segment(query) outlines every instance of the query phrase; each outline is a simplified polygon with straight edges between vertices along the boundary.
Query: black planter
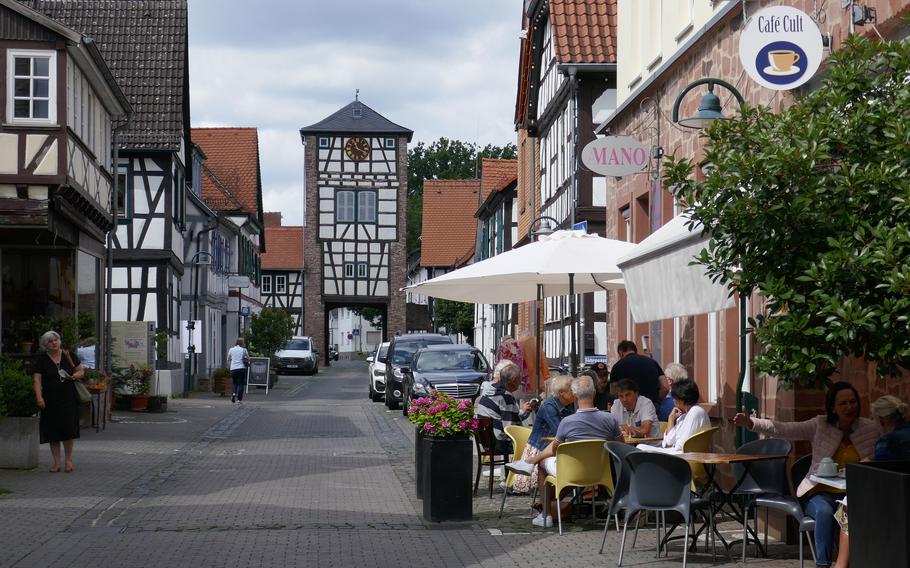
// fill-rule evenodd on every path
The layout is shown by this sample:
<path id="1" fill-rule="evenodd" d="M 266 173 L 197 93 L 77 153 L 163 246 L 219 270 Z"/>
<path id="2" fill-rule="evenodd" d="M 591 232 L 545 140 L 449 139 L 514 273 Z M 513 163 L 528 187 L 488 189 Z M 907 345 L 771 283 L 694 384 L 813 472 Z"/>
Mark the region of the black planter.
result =
<path id="1" fill-rule="evenodd" d="M 422 499 L 424 491 L 423 474 L 424 449 L 422 443 L 424 436 L 420 428 L 416 426 L 415 431 L 415 491 L 418 499 Z"/>
<path id="2" fill-rule="evenodd" d="M 850 565 L 859 567 L 874 566 L 889 567 L 910 566 L 910 541 L 907 537 L 910 532 L 910 461 L 897 462 L 880 462 L 864 464 L 851 464 L 847 466 L 849 531 L 850 549 Z"/>
<path id="3" fill-rule="evenodd" d="M 423 474 L 423 515 L 426 520 L 434 522 L 449 521 L 468 521 L 472 519 L 472 508 L 473 500 L 472 489 L 473 443 L 469 437 L 457 438 L 436 438 L 427 436 L 422 440 L 423 456 L 422 468 Z"/>
<path id="4" fill-rule="evenodd" d="M 147 411 L 151 413 L 163 413 L 167 411 L 167 404 L 168 400 L 166 396 L 150 396 L 148 404 Z"/>

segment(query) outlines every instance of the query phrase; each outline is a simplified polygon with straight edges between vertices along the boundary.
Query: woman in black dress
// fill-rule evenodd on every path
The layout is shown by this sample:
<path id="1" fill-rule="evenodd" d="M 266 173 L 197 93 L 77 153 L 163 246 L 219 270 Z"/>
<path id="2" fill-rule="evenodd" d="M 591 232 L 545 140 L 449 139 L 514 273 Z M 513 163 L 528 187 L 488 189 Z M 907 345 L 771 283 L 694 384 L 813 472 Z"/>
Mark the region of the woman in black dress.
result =
<path id="1" fill-rule="evenodd" d="M 61 336 L 53 331 L 48 331 L 40 337 L 39 344 L 45 351 L 37 355 L 33 364 L 33 378 L 37 404 L 40 410 L 40 443 L 50 443 L 53 460 L 53 465 L 49 472 L 60 472 L 61 441 L 65 451 L 64 472 L 69 473 L 73 471 L 72 457 L 74 440 L 80 436 L 79 425 L 80 404 L 74 381 L 82 379 L 84 373 L 82 365 L 76 355 L 61 350 Z"/>

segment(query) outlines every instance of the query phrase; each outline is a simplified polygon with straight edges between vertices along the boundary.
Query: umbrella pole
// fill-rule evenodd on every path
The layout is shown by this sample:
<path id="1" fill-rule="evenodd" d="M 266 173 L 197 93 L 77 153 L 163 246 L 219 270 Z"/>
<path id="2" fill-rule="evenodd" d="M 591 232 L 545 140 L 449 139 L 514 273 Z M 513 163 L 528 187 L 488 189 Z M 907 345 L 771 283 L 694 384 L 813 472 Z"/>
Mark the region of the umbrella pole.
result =
<path id="1" fill-rule="evenodd" d="M 535 322 L 536 360 L 535 364 L 536 372 L 536 389 L 539 394 L 541 388 L 541 354 L 542 350 L 541 327 L 541 319 L 540 310 L 541 312 L 542 285 L 538 284 L 536 287 L 537 291 L 537 298 L 535 304 Z"/>
<path id="2" fill-rule="evenodd" d="M 577 378 L 578 374 L 577 342 L 576 341 L 576 327 L 577 319 L 575 298 L 574 285 L 574 274 L 569 273 L 569 306 L 571 321 L 570 339 L 571 343 L 571 356 L 570 354 L 572 376 Z"/>

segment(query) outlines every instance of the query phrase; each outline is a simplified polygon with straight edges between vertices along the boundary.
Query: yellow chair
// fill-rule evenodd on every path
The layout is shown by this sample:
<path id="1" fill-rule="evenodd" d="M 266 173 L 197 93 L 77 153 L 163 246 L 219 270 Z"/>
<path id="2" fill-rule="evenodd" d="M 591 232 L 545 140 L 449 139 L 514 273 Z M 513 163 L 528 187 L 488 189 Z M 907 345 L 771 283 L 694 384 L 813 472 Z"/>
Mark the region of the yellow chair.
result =
<path id="1" fill-rule="evenodd" d="M 515 461 L 521 459 L 531 433 L 531 428 L 517 425 L 509 425 L 504 428 L 504 432 L 511 440 L 513 449 L 512 460 Z M 507 475 L 498 518 L 502 517 L 505 502 L 508 492 L 514 485 L 516 473 L 506 467 Z"/>
<path id="2" fill-rule="evenodd" d="M 659 431 L 662 436 L 665 432 L 667 428 L 668 422 L 666 421 L 660 421 L 659 424 Z"/>
<path id="3" fill-rule="evenodd" d="M 710 427 L 691 436 L 683 443 L 683 452 L 711 452 L 713 448 L 713 436 L 719 427 Z M 704 464 L 690 462 L 690 467 L 692 471 L 692 491 L 696 492 L 697 487 L 702 486 L 708 481 L 708 476 L 705 470 Z"/>
<path id="4" fill-rule="evenodd" d="M 605 440 L 584 440 L 563 443 L 556 448 L 556 460 L 557 476 L 546 476 L 546 484 L 555 486 L 556 504 L 557 513 L 559 524 L 559 534 L 562 535 L 561 518 L 561 509 L 559 505 L 559 497 L 563 489 L 570 487 L 604 486 L 610 496 L 614 491 L 614 482 L 612 468 L 609 454 L 604 447 Z M 548 498 L 545 491 L 543 498 L 546 504 Z M 593 503 L 596 505 L 596 496 Z"/>

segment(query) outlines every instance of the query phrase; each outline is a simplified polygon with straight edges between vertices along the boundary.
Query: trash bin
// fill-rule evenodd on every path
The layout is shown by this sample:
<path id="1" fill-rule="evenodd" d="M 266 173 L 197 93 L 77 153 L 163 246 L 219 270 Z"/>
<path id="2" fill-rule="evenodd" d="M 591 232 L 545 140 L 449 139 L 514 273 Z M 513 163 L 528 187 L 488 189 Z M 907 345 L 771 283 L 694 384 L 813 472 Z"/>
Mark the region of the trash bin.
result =
<path id="1" fill-rule="evenodd" d="M 910 496 L 910 461 L 878 462 L 848 465 L 846 474 L 849 499 L 848 511 L 851 566 L 866 567 L 880 566 L 887 567 L 910 566 Z"/>

